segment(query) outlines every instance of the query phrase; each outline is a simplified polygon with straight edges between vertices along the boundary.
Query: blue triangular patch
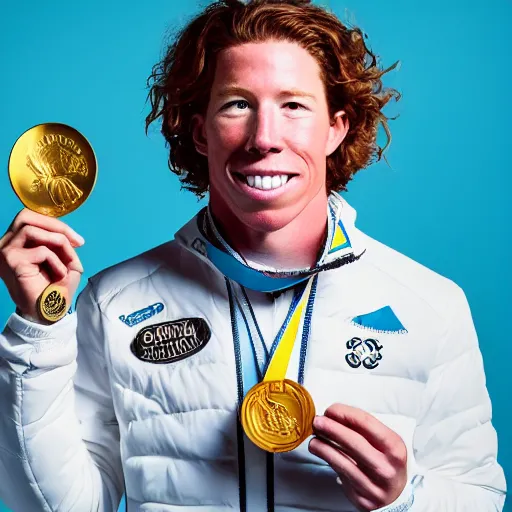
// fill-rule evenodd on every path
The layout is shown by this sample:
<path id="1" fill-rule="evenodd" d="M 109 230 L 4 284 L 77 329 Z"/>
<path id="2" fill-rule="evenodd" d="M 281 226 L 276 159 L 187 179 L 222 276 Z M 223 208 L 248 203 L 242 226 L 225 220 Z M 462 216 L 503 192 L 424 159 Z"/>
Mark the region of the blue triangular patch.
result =
<path id="1" fill-rule="evenodd" d="M 380 331 L 399 332 L 408 332 L 395 314 L 390 306 L 386 306 L 376 311 L 365 314 L 359 315 L 353 318 L 352 322 L 361 326 Z"/>

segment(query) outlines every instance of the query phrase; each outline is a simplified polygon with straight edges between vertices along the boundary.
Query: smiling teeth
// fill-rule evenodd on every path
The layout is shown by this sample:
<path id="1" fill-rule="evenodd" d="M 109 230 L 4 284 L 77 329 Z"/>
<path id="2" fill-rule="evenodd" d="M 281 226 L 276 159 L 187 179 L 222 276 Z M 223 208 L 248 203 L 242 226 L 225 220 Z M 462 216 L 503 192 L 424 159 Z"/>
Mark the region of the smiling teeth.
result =
<path id="1" fill-rule="evenodd" d="M 277 175 L 275 176 L 247 176 L 247 183 L 250 187 L 259 189 L 264 190 L 269 190 L 278 188 L 286 184 L 288 180 L 288 175 Z"/>

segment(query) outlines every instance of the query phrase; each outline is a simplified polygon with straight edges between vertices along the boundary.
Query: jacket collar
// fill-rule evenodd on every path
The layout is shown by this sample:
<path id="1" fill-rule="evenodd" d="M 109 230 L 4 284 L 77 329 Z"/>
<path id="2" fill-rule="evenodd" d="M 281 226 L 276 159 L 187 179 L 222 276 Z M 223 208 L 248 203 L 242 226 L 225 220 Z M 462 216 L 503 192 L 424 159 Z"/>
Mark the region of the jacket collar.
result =
<path id="1" fill-rule="evenodd" d="M 306 279 L 313 274 L 341 266 L 358 260 L 364 254 L 365 249 L 361 233 L 355 226 L 357 212 L 346 200 L 336 193 L 332 193 L 329 198 L 327 214 L 329 231 L 325 246 L 317 264 L 313 269 L 278 269 L 251 264 L 250 266 L 225 242 L 215 228 L 207 208 L 203 209 L 176 233 L 175 238 L 178 243 L 215 268 L 227 277 L 251 289 L 262 291 L 274 291 L 288 288 Z"/>

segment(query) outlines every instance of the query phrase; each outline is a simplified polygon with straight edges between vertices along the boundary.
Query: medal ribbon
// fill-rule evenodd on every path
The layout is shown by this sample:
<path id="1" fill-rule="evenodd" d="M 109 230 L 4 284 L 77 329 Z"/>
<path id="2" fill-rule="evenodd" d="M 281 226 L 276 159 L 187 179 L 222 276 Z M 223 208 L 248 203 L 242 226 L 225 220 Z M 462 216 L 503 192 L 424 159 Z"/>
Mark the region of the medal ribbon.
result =
<path id="1" fill-rule="evenodd" d="M 289 363 L 297 337 L 301 320 L 310 296 L 312 287 L 313 277 L 310 277 L 305 289 L 302 294 L 300 301 L 293 311 L 291 318 L 282 335 L 271 358 L 264 376 L 263 381 L 283 380 L 285 379 Z"/>
<path id="2" fill-rule="evenodd" d="M 227 280 L 227 286 L 232 306 L 231 311 L 237 368 L 239 400 L 240 407 L 245 395 L 258 382 L 269 379 L 284 380 L 301 323 L 304 317 L 298 376 L 300 383 L 303 379 L 303 369 L 309 335 L 310 320 L 317 276 L 313 276 L 306 285 L 295 291 L 287 316 L 275 339 L 269 354 L 245 289 L 238 285 Z M 274 512 L 274 496 L 273 455 L 263 450 L 250 441 L 245 432 L 239 430 L 239 453 L 241 501 L 241 510 L 248 512 Z M 244 324 L 246 329 L 239 329 Z"/>
<path id="3" fill-rule="evenodd" d="M 298 368 L 298 379 L 301 384 L 303 380 L 304 366 L 310 329 L 310 323 L 317 279 L 317 275 L 310 278 L 306 286 L 300 285 L 295 292 L 286 317 L 274 341 L 269 353 L 245 289 L 241 286 L 227 280 L 227 286 L 232 306 L 231 311 L 237 368 L 239 403 L 240 408 L 244 398 L 251 388 L 263 380 L 284 380 L 303 318 L 302 340 Z M 241 510 L 248 512 L 274 512 L 274 460 L 273 455 L 263 450 L 251 441 L 243 429 L 243 422 L 238 424 L 240 487 Z"/>

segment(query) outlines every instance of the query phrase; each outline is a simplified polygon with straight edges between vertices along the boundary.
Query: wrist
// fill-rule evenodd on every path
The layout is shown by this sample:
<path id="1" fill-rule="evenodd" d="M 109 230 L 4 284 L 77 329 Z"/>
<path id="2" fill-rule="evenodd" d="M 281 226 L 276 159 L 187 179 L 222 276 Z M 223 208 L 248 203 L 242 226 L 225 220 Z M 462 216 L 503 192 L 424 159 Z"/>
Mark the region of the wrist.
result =
<path id="1" fill-rule="evenodd" d="M 51 322 L 48 321 L 41 317 L 32 315 L 24 312 L 17 306 L 15 312 L 16 314 L 22 318 L 35 324 L 37 324 L 47 326 L 51 325 Z"/>
<path id="2" fill-rule="evenodd" d="M 412 509 L 414 501 L 414 492 L 415 488 L 421 479 L 420 475 L 415 475 L 411 480 L 407 482 L 404 488 L 401 493 L 394 502 L 388 505 L 378 509 L 377 509 L 372 512 L 406 512 Z"/>

